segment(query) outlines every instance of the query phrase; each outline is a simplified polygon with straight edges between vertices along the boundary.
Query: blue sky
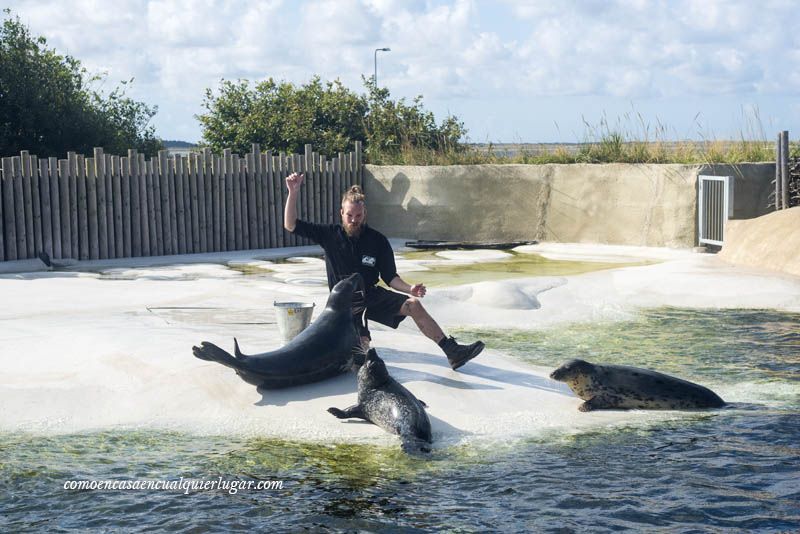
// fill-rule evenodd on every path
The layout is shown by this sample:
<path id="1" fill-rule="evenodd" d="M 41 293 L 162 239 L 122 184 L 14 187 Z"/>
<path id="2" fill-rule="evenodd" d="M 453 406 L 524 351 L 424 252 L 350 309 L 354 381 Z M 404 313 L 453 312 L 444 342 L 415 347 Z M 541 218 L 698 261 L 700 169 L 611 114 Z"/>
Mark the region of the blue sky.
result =
<path id="1" fill-rule="evenodd" d="M 3 4 L 59 51 L 79 58 L 92 73 L 107 73 L 106 88 L 134 77 L 130 95 L 160 109 L 153 121 L 161 138 L 197 141 L 202 135 L 197 119 L 206 89 L 216 89 L 221 79 L 245 78 L 254 81 L 270 77 L 302 84 L 316 74 L 327 80 L 338 78 L 349 88 L 362 93 L 361 76 L 372 76 L 374 48 L 390 47 L 392 51 L 378 54 L 378 79 L 396 98 L 423 95 L 425 104 L 440 120 L 450 112 L 465 122 L 472 142 L 579 142 L 601 129 L 602 121 L 637 138 L 687 139 L 772 138 L 780 130 L 800 131 L 800 32 L 795 31 L 799 5 L 796 0 L 609 1 L 369 0 L 241 1 L 187 0 L 7 0 Z"/>

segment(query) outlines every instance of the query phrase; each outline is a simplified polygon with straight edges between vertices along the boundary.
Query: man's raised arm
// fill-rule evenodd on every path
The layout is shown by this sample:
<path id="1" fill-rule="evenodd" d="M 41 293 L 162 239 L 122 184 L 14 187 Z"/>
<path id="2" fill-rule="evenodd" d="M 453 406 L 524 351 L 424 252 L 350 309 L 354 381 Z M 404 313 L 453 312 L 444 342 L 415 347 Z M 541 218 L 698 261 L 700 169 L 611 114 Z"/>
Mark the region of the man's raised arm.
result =
<path id="1" fill-rule="evenodd" d="M 286 183 L 288 191 L 284 214 L 284 228 L 290 232 L 293 232 L 295 228 L 297 219 L 297 209 L 296 205 L 299 194 L 298 194 L 304 180 L 304 175 L 301 173 L 293 173 L 286 177 Z"/>

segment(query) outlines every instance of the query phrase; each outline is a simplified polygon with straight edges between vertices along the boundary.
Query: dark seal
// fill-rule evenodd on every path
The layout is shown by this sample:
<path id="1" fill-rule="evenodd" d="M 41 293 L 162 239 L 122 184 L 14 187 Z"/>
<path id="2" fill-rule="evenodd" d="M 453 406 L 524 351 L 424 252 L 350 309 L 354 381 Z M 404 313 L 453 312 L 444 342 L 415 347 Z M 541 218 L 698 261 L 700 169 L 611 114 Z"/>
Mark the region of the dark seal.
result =
<path id="1" fill-rule="evenodd" d="M 212 343 L 203 341 L 200 347 L 194 346 L 193 353 L 199 359 L 216 362 L 232 368 L 246 382 L 267 389 L 283 388 L 316 382 L 332 377 L 350 370 L 360 351 L 360 339 L 353 324 L 351 308 L 354 291 L 362 285 L 361 275 L 356 273 L 334 285 L 324 309 L 316 320 L 287 344 L 278 350 L 254 355 L 246 355 L 240 352 L 238 343 L 235 339 L 235 357 Z"/>
<path id="2" fill-rule="evenodd" d="M 425 405 L 409 391 L 390 376 L 383 361 L 374 349 L 370 349 L 358 373 L 358 404 L 345 409 L 329 408 L 328 412 L 341 419 L 350 418 L 359 418 L 371 422 L 386 431 L 400 436 L 403 450 L 410 453 L 430 452 L 430 445 L 432 441 L 430 421 L 425 411 Z"/>
<path id="3" fill-rule="evenodd" d="M 583 412 L 601 409 L 654 409 L 673 410 L 715 408 L 722 407 L 725 403 L 721 398 L 708 388 L 688 381 L 650 370 L 618 365 L 596 365 L 576 358 L 567 362 L 551 373 L 550 378 L 567 384 L 576 395 L 585 401 L 578 408 Z"/>

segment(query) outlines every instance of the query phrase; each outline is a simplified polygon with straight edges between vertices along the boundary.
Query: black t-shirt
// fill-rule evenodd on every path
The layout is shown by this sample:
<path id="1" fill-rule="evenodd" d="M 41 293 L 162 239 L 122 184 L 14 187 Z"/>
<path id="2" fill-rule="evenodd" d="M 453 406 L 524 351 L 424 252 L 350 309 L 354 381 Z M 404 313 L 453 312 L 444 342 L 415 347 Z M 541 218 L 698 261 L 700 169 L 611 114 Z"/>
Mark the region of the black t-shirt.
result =
<path id="1" fill-rule="evenodd" d="M 316 224 L 297 219 L 293 234 L 309 238 L 321 246 L 325 252 L 326 269 L 329 287 L 331 290 L 337 282 L 356 272 L 361 274 L 367 289 L 376 286 L 379 276 L 388 285 L 397 275 L 393 251 L 387 237 L 365 224 L 358 238 L 350 238 L 340 224 Z"/>

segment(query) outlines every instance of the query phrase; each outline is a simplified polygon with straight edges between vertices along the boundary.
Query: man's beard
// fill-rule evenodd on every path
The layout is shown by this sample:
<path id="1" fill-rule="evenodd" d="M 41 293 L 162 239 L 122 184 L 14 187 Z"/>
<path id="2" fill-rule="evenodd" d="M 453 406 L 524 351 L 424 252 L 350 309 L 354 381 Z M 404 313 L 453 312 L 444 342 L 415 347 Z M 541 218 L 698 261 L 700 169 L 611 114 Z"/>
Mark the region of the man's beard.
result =
<path id="1" fill-rule="evenodd" d="M 348 237 L 359 237 L 363 229 L 364 224 L 363 222 L 356 225 L 350 225 L 344 224 L 344 229 Z"/>

